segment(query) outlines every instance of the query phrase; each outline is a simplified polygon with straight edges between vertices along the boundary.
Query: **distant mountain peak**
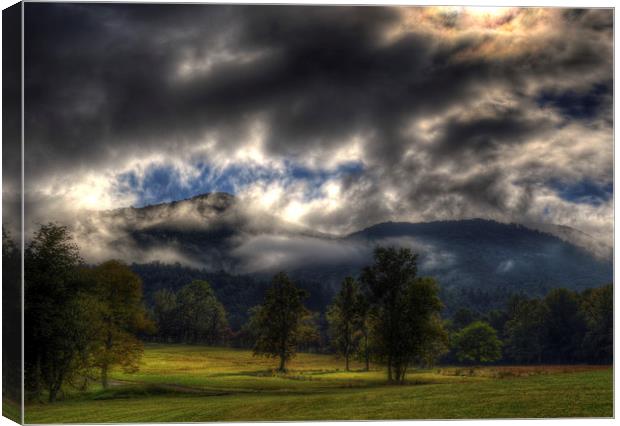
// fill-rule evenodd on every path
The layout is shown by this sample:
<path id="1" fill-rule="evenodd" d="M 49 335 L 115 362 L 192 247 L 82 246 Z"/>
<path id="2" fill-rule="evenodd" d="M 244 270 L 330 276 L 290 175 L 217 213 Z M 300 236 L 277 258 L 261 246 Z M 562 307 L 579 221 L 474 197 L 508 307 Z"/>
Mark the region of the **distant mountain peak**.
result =
<path id="1" fill-rule="evenodd" d="M 234 195 L 226 192 L 205 192 L 191 197 L 177 200 L 165 201 L 158 203 L 148 204 L 138 207 L 130 206 L 129 209 L 139 210 L 142 209 L 159 208 L 165 206 L 172 206 L 183 203 L 204 202 L 214 205 L 220 205 L 225 204 L 230 205 L 236 199 Z M 124 210 L 125 208 L 114 209 L 117 210 Z"/>

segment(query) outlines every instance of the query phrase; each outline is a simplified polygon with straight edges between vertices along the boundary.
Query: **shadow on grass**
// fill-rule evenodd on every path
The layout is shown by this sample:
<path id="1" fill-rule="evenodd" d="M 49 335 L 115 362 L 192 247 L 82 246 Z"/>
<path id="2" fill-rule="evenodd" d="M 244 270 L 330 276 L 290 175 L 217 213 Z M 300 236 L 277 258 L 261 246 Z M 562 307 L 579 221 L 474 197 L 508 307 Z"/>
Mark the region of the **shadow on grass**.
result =
<path id="1" fill-rule="evenodd" d="M 191 387 L 168 384 L 132 384 L 128 385 L 117 386 L 107 389 L 83 394 L 81 399 L 92 400 L 102 400 L 125 399 L 140 398 L 158 396 L 203 396 L 205 397 L 229 395 L 229 392 L 215 391 L 210 391 Z"/>
<path id="2" fill-rule="evenodd" d="M 447 384 L 451 383 L 451 381 L 415 377 L 415 373 L 403 384 L 391 383 L 384 379 L 374 378 L 370 381 L 362 375 L 358 378 L 330 378 L 328 374 L 335 374 L 346 373 L 341 370 L 315 370 L 293 371 L 282 373 L 272 369 L 215 374 L 211 377 L 237 377 L 241 376 L 262 377 L 271 377 L 294 381 L 312 381 L 320 384 L 316 387 L 311 387 L 306 389 L 290 388 L 265 389 L 247 388 L 239 388 L 229 389 L 198 387 L 168 383 L 146 383 L 137 381 L 113 380 L 110 388 L 93 390 L 68 396 L 65 400 L 101 401 L 106 400 L 137 399 L 152 397 L 205 397 L 239 395 L 247 394 L 284 395 L 298 395 L 327 394 L 331 392 L 336 392 L 340 389 L 358 390 L 369 389 Z M 348 372 L 358 374 L 367 372 L 363 370 Z"/>

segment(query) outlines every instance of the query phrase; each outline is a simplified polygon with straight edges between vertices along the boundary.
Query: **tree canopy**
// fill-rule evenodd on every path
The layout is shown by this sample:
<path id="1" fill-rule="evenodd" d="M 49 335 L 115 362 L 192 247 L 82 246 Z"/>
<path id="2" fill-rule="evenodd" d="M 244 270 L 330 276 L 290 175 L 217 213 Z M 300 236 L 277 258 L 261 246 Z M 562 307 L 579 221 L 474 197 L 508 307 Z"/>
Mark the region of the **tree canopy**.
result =
<path id="1" fill-rule="evenodd" d="M 496 330 L 491 327 L 488 323 L 481 321 L 476 321 L 466 326 L 455 336 L 458 359 L 462 362 L 473 362 L 478 364 L 492 362 L 499 360 L 502 354 L 501 352 L 502 342 L 498 339 Z"/>
<path id="2" fill-rule="evenodd" d="M 94 267 L 89 267 L 85 265 L 67 227 L 51 223 L 40 226 L 27 246 L 25 252 L 25 386 L 28 397 L 39 398 L 46 393 L 50 403 L 56 400 L 64 385 L 72 385 L 79 388 L 85 388 L 89 381 L 101 377 L 103 385 L 107 386 L 107 370 L 113 365 L 119 365 L 130 371 L 136 371 L 142 351 L 142 344 L 137 337 L 138 333 L 149 330 L 150 326 L 142 301 L 141 281 L 127 266 L 117 261 L 109 261 Z"/>
<path id="3" fill-rule="evenodd" d="M 256 342 L 254 348 L 254 354 L 280 358 L 278 371 L 286 371 L 286 362 L 295 356 L 298 344 L 308 332 L 308 324 L 304 324 L 303 319 L 309 314 L 302 301 L 307 297 L 307 292 L 296 287 L 286 274 L 282 272 L 274 276 L 271 287 L 267 290 L 263 304 L 253 311 L 254 316 L 251 322 L 255 328 Z"/>
<path id="4" fill-rule="evenodd" d="M 359 315 L 358 302 L 360 296 L 359 284 L 351 277 L 346 277 L 342 282 L 340 291 L 335 297 L 332 304 L 327 308 L 327 317 L 330 324 L 330 336 L 332 340 L 332 345 L 345 357 L 345 370 L 349 372 L 349 362 L 355 346 L 356 332 L 356 326 L 360 324 L 358 317 Z"/>
<path id="5" fill-rule="evenodd" d="M 31 395 L 39 395 L 43 389 L 47 390 L 49 401 L 54 401 L 64 382 L 70 379 L 72 374 L 80 369 L 87 360 L 87 353 L 92 347 L 97 331 L 97 302 L 93 295 L 89 294 L 83 281 L 79 279 L 78 268 L 83 262 L 77 246 L 74 242 L 67 227 L 50 223 L 39 227 L 25 251 L 25 378 L 26 388 Z"/>
<path id="6" fill-rule="evenodd" d="M 229 337 L 230 330 L 227 318 L 227 313 L 222 303 L 218 299 L 210 284 L 203 280 L 194 280 L 184 286 L 176 293 L 166 288 L 155 292 L 152 312 L 156 322 L 158 330 L 157 338 L 164 341 L 211 344 L 222 343 Z"/>
<path id="7" fill-rule="evenodd" d="M 372 327 L 375 356 L 387 364 L 388 380 L 402 383 L 405 379 L 407 369 L 412 362 L 420 362 L 423 358 L 428 360 L 429 348 L 436 346 L 437 342 L 445 340 L 445 333 L 439 320 L 439 314 L 442 306 L 438 294 L 439 290 L 436 281 L 431 278 L 417 278 L 417 255 L 406 248 L 387 248 L 377 247 L 374 253 L 374 264 L 364 269 L 361 276 L 361 282 L 367 287 L 373 318 Z"/>
<path id="8" fill-rule="evenodd" d="M 97 349 L 94 355 L 94 365 L 100 369 L 103 388 L 108 388 L 108 373 L 110 368 L 115 365 L 119 365 L 127 372 L 132 372 L 138 370 L 138 363 L 143 351 L 143 343 L 135 336 L 139 333 L 153 331 L 153 326 L 142 303 L 142 284 L 140 278 L 121 262 L 116 260 L 110 260 L 84 272 L 93 287 L 93 292 L 96 296 L 98 302 L 99 326 L 99 340 Z"/>

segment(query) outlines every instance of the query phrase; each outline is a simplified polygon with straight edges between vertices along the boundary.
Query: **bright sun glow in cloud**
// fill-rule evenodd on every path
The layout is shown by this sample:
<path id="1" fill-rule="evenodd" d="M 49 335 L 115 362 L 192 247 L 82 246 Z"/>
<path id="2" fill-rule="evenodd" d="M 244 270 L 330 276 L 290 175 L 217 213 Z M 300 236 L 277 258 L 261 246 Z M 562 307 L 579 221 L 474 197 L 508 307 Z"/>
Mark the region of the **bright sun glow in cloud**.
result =
<path id="1" fill-rule="evenodd" d="M 462 12 L 477 16 L 483 16 L 495 17 L 500 16 L 506 13 L 512 9 L 508 7 L 501 7 L 479 6 L 467 6 L 459 8 Z"/>

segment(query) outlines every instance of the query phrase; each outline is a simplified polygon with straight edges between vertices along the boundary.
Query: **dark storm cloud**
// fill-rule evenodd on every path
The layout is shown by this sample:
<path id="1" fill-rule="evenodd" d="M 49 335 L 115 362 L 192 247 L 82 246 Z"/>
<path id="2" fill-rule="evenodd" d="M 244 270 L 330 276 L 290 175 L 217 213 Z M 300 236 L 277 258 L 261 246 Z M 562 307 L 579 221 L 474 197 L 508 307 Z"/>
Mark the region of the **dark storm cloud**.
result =
<path id="1" fill-rule="evenodd" d="M 383 8 L 250 7 L 160 5 L 156 6 L 53 5 L 31 4 L 27 12 L 27 86 L 29 139 L 54 148 L 41 150 L 61 163 L 110 157 L 117 146 L 125 148 L 128 142 L 143 147 L 166 145 L 175 147 L 194 142 L 207 129 L 224 133 L 227 144 L 235 144 L 242 135 L 238 130 L 250 114 L 262 114 L 270 121 L 268 147 L 271 153 L 301 155 L 310 143 L 319 148 L 333 146 L 356 132 L 376 131 L 388 153 L 397 155 L 400 148 L 395 134 L 407 115 L 421 110 L 432 112 L 466 93 L 468 80 L 485 77 L 485 66 L 480 64 L 446 66 L 444 53 L 433 48 L 436 43 L 427 36 L 411 35 L 387 47 L 379 44 L 381 30 L 397 20 L 396 11 Z M 210 53 L 222 44 L 231 51 L 266 51 L 265 56 L 248 63 L 226 62 L 215 65 L 207 75 L 180 81 L 173 77 L 184 56 L 207 60 Z M 227 28 L 224 22 L 232 22 L 233 28 Z"/>
<path id="2" fill-rule="evenodd" d="M 518 143 L 527 140 L 527 136 L 537 132 L 542 132 L 547 125 L 540 122 L 532 123 L 518 110 L 509 110 L 507 111 L 498 111 L 492 117 L 477 117 L 467 120 L 457 119 L 449 121 L 436 130 L 441 136 L 433 148 L 440 157 L 448 157 L 452 155 L 462 155 L 469 152 L 479 155 L 497 148 L 506 144 Z"/>
<path id="3" fill-rule="evenodd" d="M 26 87 L 27 167 L 33 189 L 62 175 L 103 174 L 128 192 L 135 191 L 139 200 L 160 201 L 179 193 L 187 195 L 227 184 L 232 191 L 253 184 L 245 175 L 265 184 L 254 192 L 261 195 L 273 188 L 273 175 L 287 181 L 275 207 L 288 208 L 299 179 L 293 170 L 308 170 L 316 178 L 300 192 L 323 191 L 328 182 L 338 182 L 340 192 L 321 204 L 314 197 L 300 196 L 301 202 L 316 202 L 303 211 L 302 224 L 342 233 L 388 219 L 418 220 L 480 216 L 506 220 L 540 220 L 542 210 L 559 212 L 550 218 L 579 226 L 582 216 L 566 219 L 571 200 L 557 195 L 551 181 L 603 180 L 611 170 L 610 148 L 612 11 L 604 10 L 518 9 L 494 18 L 477 18 L 469 12 L 414 8 L 282 6 L 65 4 L 26 4 Z M 250 164 L 254 154 L 232 161 L 240 148 L 290 165 L 265 177 L 256 172 L 270 164 Z M 134 163 L 155 156 L 176 164 L 141 165 L 141 172 L 127 169 Z M 361 165 L 356 173 L 331 174 L 320 170 L 336 169 L 347 161 Z M 609 203 L 603 205 L 597 227 L 609 227 Z M 590 162 L 575 167 L 575 161 L 589 156 Z M 237 169 L 238 180 L 225 174 Z"/>

